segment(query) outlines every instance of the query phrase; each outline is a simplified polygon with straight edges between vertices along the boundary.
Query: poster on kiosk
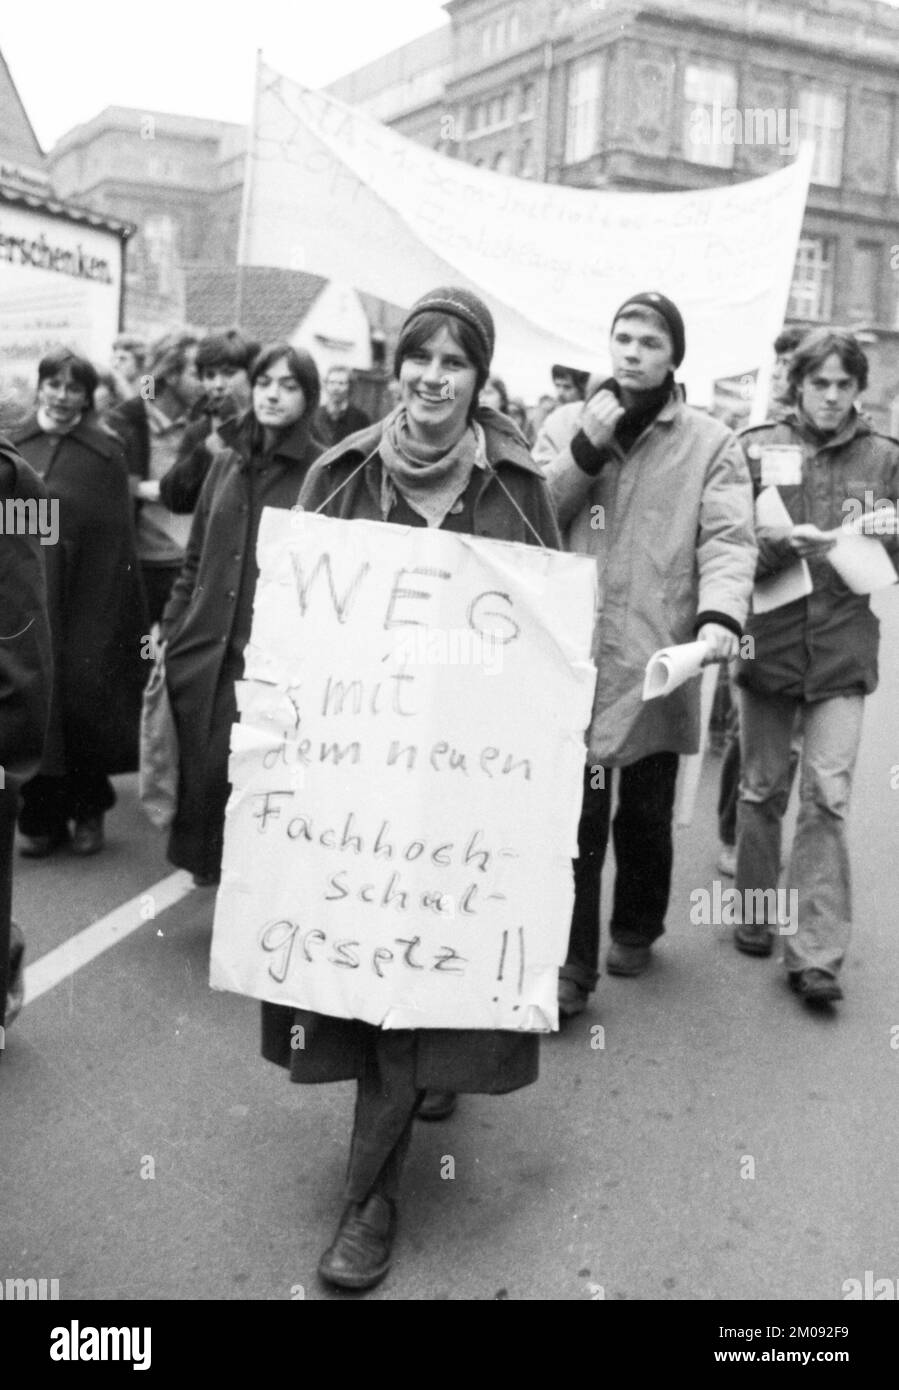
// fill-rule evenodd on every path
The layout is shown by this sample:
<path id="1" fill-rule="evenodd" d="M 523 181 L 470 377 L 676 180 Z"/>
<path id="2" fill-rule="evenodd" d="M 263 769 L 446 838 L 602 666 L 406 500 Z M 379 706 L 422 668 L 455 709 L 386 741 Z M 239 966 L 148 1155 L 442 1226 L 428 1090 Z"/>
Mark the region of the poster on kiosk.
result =
<path id="1" fill-rule="evenodd" d="M 120 324 L 124 239 L 131 228 L 73 209 L 51 198 L 27 197 L 0 185 L 0 382 L 5 391 L 33 392 L 38 361 L 50 348 L 62 343 L 95 361 L 105 361 Z"/>

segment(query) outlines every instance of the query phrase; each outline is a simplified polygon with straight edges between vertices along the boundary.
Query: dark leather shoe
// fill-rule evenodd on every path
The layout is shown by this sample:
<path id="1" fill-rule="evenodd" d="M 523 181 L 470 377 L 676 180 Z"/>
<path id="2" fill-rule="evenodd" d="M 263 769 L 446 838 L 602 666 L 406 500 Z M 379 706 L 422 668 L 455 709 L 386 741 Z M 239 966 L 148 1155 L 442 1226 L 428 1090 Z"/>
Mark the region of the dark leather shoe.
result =
<path id="1" fill-rule="evenodd" d="M 102 850 L 105 843 L 102 816 L 95 816 L 76 821 L 72 841 L 72 852 L 78 855 L 85 856 L 94 854 Z"/>
<path id="2" fill-rule="evenodd" d="M 576 1016 L 585 1010 L 589 997 L 589 991 L 573 979 L 565 978 L 560 978 L 558 982 L 557 995 L 557 1000 L 560 1016 L 567 1019 Z"/>
<path id="3" fill-rule="evenodd" d="M 319 1262 L 318 1270 L 321 1278 L 338 1287 L 359 1290 L 374 1287 L 389 1271 L 392 1246 L 396 1227 L 396 1203 L 374 1192 L 362 1203 L 350 1203 L 345 1210 L 334 1240 Z"/>
<path id="4" fill-rule="evenodd" d="M 734 928 L 734 943 L 737 949 L 745 954 L 760 957 L 768 957 L 773 953 L 774 935 L 773 931 L 764 926 L 754 926 L 744 924 Z"/>
<path id="5" fill-rule="evenodd" d="M 651 958 L 651 948 L 647 946 L 633 946 L 612 942 L 607 953 L 606 965 L 610 974 L 622 976 L 636 976 L 644 972 L 648 968 Z"/>
<path id="6" fill-rule="evenodd" d="M 36 858 L 46 858 L 67 842 L 68 836 L 67 828 L 63 830 L 52 834 L 31 836 L 21 835 L 20 853 L 23 857 Z"/>
<path id="7" fill-rule="evenodd" d="M 836 977 L 819 968 L 811 968 L 796 972 L 790 972 L 788 979 L 790 986 L 804 1001 L 815 1005 L 832 1003 L 842 1000 L 844 996 L 842 989 Z"/>
<path id="8" fill-rule="evenodd" d="M 457 1094 L 453 1092 L 428 1089 L 416 1113 L 418 1118 L 428 1121 L 438 1121 L 448 1118 L 454 1113 L 457 1103 Z"/>

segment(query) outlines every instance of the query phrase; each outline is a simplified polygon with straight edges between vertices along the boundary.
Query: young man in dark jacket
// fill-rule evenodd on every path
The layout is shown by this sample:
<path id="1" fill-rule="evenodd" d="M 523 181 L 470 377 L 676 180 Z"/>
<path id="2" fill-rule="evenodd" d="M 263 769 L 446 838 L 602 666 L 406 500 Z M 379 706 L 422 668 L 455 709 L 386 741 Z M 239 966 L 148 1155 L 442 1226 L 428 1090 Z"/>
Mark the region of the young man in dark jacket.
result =
<path id="1" fill-rule="evenodd" d="M 866 594 L 851 592 L 827 558 L 835 543 L 834 531 L 847 519 L 872 511 L 872 499 L 887 499 L 894 512 L 899 489 L 899 443 L 872 430 L 856 403 L 867 384 L 868 362 L 858 340 L 848 332 L 820 328 L 802 341 L 789 371 L 797 406 L 785 419 L 745 431 L 741 439 L 756 491 L 776 485 L 792 524 L 758 529 L 759 578 L 776 575 L 806 559 L 814 586 L 810 595 L 751 618 L 746 631 L 754 643 L 740 663 L 743 774 L 739 802 L 736 886 L 742 903 L 759 904 L 762 921 L 745 921 L 735 929 L 735 945 L 747 955 L 769 956 L 778 925 L 773 908 L 780 860 L 781 825 L 788 798 L 791 737 L 797 712 L 802 713 L 803 737 L 799 815 L 787 879 L 798 896 L 798 920 L 780 923 L 790 984 L 806 1002 L 825 1005 L 842 998 L 839 976 L 851 928 L 850 871 L 846 829 L 853 772 L 860 739 L 864 697 L 877 687 L 879 626 Z M 872 531 L 899 568 L 899 539 L 879 526 Z"/>
<path id="2" fill-rule="evenodd" d="M 225 333 L 208 335 L 200 342 L 196 356 L 196 372 L 204 394 L 191 409 L 189 421 L 178 447 L 175 463 L 159 481 L 159 500 L 174 514 L 191 514 L 197 505 L 204 481 L 216 454 L 227 446 L 219 432 L 222 425 L 243 415 L 250 405 L 251 391 L 249 373 L 261 347 L 258 343 L 244 338 L 234 329 Z"/>
<path id="3" fill-rule="evenodd" d="M 349 367 L 336 365 L 327 370 L 323 383 L 323 401 L 316 413 L 314 424 L 315 433 L 328 450 L 356 432 L 369 426 L 371 422 L 369 416 L 352 402 L 352 373 Z"/>

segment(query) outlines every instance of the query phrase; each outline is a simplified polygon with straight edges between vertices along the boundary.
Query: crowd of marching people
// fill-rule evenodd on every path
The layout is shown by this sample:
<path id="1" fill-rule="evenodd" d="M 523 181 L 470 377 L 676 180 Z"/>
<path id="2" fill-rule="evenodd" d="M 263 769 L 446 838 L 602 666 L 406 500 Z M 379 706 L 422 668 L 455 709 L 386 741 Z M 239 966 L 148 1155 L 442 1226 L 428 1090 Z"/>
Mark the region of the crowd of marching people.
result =
<path id="1" fill-rule="evenodd" d="M 625 298 L 611 324 L 607 376 L 553 366 L 553 391 L 529 410 L 491 370 L 496 338 L 489 308 L 468 289 L 440 286 L 412 306 L 398 335 L 391 408 L 374 421 L 353 401 L 353 372 L 333 365 L 321 380 L 313 357 L 288 343 L 257 344 L 235 329 L 202 337 L 174 331 L 151 347 L 127 335 L 116 340 L 106 371 L 62 347 L 39 362 L 32 409 L 0 439 L 0 503 L 41 499 L 58 505 L 59 543 L 8 530 L 0 542 L 0 760 L 8 789 L 0 797 L 0 1001 L 8 1022 L 21 1003 L 22 934 L 10 926 L 13 835 L 23 856 L 100 853 L 116 775 L 137 770 L 140 711 L 150 665 L 161 662 L 182 752 L 167 856 L 201 887 L 219 883 L 228 787 L 228 750 L 258 574 L 254 547 L 263 508 L 302 506 L 335 517 L 429 527 L 581 553 L 595 559 L 600 596 L 592 650 L 599 676 L 588 730 L 569 943 L 557 990 L 563 1020 L 583 1012 L 600 975 L 600 881 L 609 837 L 616 852 L 605 969 L 624 978 L 643 974 L 664 931 L 672 880 L 674 795 L 680 757 L 696 752 L 701 732 L 698 681 L 687 682 L 662 700 L 642 700 L 644 670 L 654 651 L 699 639 L 729 676 L 732 709 L 719 792 L 720 873 L 733 876 L 740 901 L 764 904 L 734 927 L 734 945 L 747 956 L 771 956 L 782 927 L 772 908 L 782 865 L 784 815 L 795 780 L 800 811 L 785 876 L 798 895 L 798 919 L 784 937 L 786 980 L 808 1006 L 829 1007 L 842 998 L 841 974 L 852 922 L 847 821 L 864 701 L 877 685 L 878 627 L 867 595 L 851 591 L 828 561 L 849 500 L 899 499 L 899 443 L 871 427 L 861 406 L 869 366 L 858 339 L 836 328 L 784 332 L 778 342 L 768 421 L 740 432 L 687 402 L 676 375 L 688 349 L 689 329 L 673 300 L 653 290 Z M 336 1287 L 370 1288 L 389 1268 L 402 1167 L 415 1120 L 449 1117 L 459 1092 L 506 1093 L 536 1080 L 539 1036 L 532 1033 L 378 1029 L 374 1025 L 263 1003 L 262 1053 L 299 1083 L 355 1079 L 358 1087 L 343 1214 L 319 1272 Z M 778 608 L 752 610 L 754 584 L 788 572 L 804 560 L 812 590 Z M 773 485 L 784 507 L 781 525 L 758 519 L 754 500 Z M 896 527 L 878 537 L 899 569 Z M 302 1051 L 290 1046 L 298 1024 L 307 1040 Z"/>

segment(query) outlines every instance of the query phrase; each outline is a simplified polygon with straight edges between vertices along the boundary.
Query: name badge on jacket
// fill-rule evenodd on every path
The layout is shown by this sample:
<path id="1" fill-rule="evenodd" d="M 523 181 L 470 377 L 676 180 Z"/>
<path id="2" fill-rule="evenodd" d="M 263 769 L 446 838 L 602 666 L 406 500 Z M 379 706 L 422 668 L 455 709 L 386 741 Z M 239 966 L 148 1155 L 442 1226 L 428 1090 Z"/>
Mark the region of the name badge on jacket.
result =
<path id="1" fill-rule="evenodd" d="M 799 486 L 802 481 L 802 465 L 803 457 L 801 448 L 794 445 L 771 445 L 761 448 L 761 486 Z"/>

